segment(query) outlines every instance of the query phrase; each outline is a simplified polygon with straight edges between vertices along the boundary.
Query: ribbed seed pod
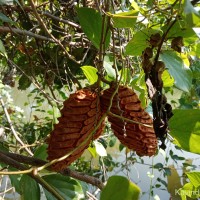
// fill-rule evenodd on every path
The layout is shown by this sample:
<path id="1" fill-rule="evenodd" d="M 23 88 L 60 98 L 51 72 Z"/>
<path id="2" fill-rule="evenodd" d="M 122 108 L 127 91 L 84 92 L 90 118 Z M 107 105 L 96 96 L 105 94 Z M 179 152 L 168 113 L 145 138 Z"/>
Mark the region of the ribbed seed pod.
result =
<path id="1" fill-rule="evenodd" d="M 151 156 L 155 154 L 157 149 L 157 139 L 153 127 L 153 122 L 149 114 L 141 107 L 141 103 L 136 94 L 133 90 L 124 86 L 119 86 L 118 91 L 114 97 L 112 103 L 111 110 L 110 108 L 111 113 L 115 114 L 122 117 L 138 122 L 139 123 L 132 123 L 108 114 L 108 120 L 111 124 L 111 128 L 112 128 L 115 135 L 120 141 L 124 145 L 133 150 L 140 156 Z M 111 88 L 103 91 L 101 98 L 101 103 L 103 110 L 107 110 L 107 109 L 110 104 L 110 100 L 112 95 L 115 90 L 115 86 L 111 86 Z M 143 124 L 149 125 L 145 127 Z"/>
<path id="2" fill-rule="evenodd" d="M 61 112 L 61 116 L 62 117 L 58 118 L 59 123 L 54 126 L 54 130 L 51 132 L 50 137 L 48 141 L 48 160 L 56 159 L 61 157 L 68 153 L 80 145 L 83 141 L 88 140 L 86 143 L 69 156 L 69 157 L 62 161 L 56 163 L 51 167 L 56 171 L 60 171 L 68 166 L 79 157 L 80 157 L 83 152 L 89 145 L 92 140 L 98 138 L 102 132 L 104 128 L 104 121 L 93 135 L 91 135 L 92 130 L 93 131 L 102 115 L 102 111 L 100 108 L 100 100 L 96 93 L 88 89 L 82 89 L 70 95 L 70 97 L 64 102 L 64 106 Z"/>

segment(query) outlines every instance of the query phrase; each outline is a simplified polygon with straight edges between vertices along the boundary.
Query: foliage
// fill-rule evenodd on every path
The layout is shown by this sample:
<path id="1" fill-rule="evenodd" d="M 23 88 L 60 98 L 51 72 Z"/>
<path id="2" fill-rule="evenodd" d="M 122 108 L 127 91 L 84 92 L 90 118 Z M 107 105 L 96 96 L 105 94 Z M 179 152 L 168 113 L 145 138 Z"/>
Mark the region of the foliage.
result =
<path id="1" fill-rule="evenodd" d="M 195 0 L 177 0 L 107 1 L 91 1 L 87 0 L 75 1 L 20 1 L 0 0 L 0 60 L 0 98 L 1 102 L 0 115 L 0 150 L 4 152 L 10 152 L 46 161 L 47 156 L 46 152 L 48 136 L 60 115 L 59 111 L 62 107 L 62 102 L 68 98 L 69 94 L 80 88 L 97 83 L 103 89 L 107 88 L 110 81 L 117 81 L 134 89 L 140 98 L 143 107 L 151 114 L 153 113 L 151 100 L 146 85 L 146 71 L 151 64 L 161 60 L 164 64 L 164 69 L 158 69 L 158 76 L 163 82 L 161 92 L 167 97 L 167 101 L 172 105 L 174 115 L 169 122 L 170 134 L 178 152 L 184 150 L 200 154 L 199 140 L 200 124 L 199 120 L 200 96 L 200 51 L 199 38 L 195 28 L 199 28 L 200 23 L 199 3 Z M 100 195 L 101 200 L 107 199 L 112 195 L 129 200 L 138 198 L 140 191 L 137 185 L 129 181 L 127 177 L 115 176 L 115 168 L 128 174 L 131 170 L 131 166 L 137 163 L 145 166 L 144 160 L 122 145 L 118 146 L 118 142 L 113 134 L 109 124 L 106 124 L 104 134 L 88 148 L 92 159 L 88 160 L 84 156 L 78 159 L 69 168 L 89 175 L 107 183 Z M 83 182 L 58 174 L 53 174 L 47 169 L 34 167 L 29 163 L 22 164 L 18 157 L 16 157 L 17 165 L 5 163 L 2 156 L 0 163 L 2 173 L 13 172 L 9 176 L 11 184 L 23 199 L 40 199 L 43 190 L 47 199 L 80 199 L 93 198 L 88 185 L 84 188 Z M 199 197 L 199 172 L 193 171 L 197 167 L 190 163 L 186 163 L 186 158 L 173 152 L 168 144 L 168 151 L 158 150 L 165 157 L 163 162 L 147 164 L 150 170 L 148 174 L 150 184 L 149 199 L 155 197 L 154 190 L 158 189 L 171 191 L 169 182 L 174 170 L 168 166 L 170 158 L 175 164 L 182 162 L 183 167 L 190 167 L 190 172 L 185 173 L 190 181 L 180 185 L 181 189 L 177 193 L 182 199 Z M 126 157 L 125 162 L 116 160 L 108 150 L 113 149 Z M 162 174 L 153 183 L 155 170 Z M 21 175 L 20 170 L 31 169 L 30 173 Z M 144 63 L 145 52 L 149 55 L 148 63 Z M 151 56 L 145 50 L 149 48 L 153 49 Z M 15 99 L 22 96 L 19 106 Z M 93 164 L 93 160 L 98 160 L 98 164 Z M 117 182 L 122 184 L 119 189 Z M 144 191 L 140 195 L 144 195 Z"/>

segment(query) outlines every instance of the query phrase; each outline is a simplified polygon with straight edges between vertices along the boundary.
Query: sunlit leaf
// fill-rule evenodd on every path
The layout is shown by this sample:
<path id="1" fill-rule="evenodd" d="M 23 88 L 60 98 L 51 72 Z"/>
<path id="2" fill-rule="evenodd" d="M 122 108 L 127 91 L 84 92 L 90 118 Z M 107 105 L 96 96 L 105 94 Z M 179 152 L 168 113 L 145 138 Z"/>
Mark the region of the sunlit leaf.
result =
<path id="1" fill-rule="evenodd" d="M 3 56 L 7 57 L 6 51 L 2 41 L 0 39 L 0 54 L 5 55 Z"/>
<path id="2" fill-rule="evenodd" d="M 100 200 L 112 200 L 110 199 L 117 200 L 138 200 L 139 198 L 140 192 L 140 188 L 136 185 L 130 181 L 126 178 L 121 176 L 111 176 L 108 180 L 108 181 L 105 187 L 102 191 L 101 193 Z"/>
<path id="3" fill-rule="evenodd" d="M 195 10 L 195 9 L 191 3 L 191 1 L 189 0 L 184 0 L 184 12 L 185 20 L 186 20 L 188 25 L 191 27 L 199 27 L 200 25 L 200 16 L 197 10 Z"/>
<path id="4" fill-rule="evenodd" d="M 196 188 L 199 187 L 200 187 L 200 172 L 187 172 L 186 174 L 188 177 L 190 181 Z"/>
<path id="5" fill-rule="evenodd" d="M 73 179 L 69 177 L 63 176 L 59 174 L 50 174 L 52 175 L 47 175 L 42 177 L 44 180 L 60 193 L 64 198 L 64 199 L 71 200 L 78 200 L 84 197 L 84 196 L 81 185 L 74 179 Z M 56 198 L 52 196 L 51 192 L 50 194 L 46 189 L 44 189 L 47 200 L 56 200 Z"/>
<path id="6" fill-rule="evenodd" d="M 168 71 L 166 70 L 165 70 L 162 75 L 163 85 L 165 87 L 172 87 L 174 84 L 174 78 L 171 76 L 170 75 Z"/>
<path id="7" fill-rule="evenodd" d="M 84 32 L 87 36 L 90 41 L 91 39 L 91 41 L 96 48 L 99 49 L 100 47 L 101 40 L 102 36 L 102 24 L 103 22 L 101 14 L 98 11 L 91 8 L 83 7 L 77 9 L 77 13 L 79 20 L 81 26 Z M 105 25 L 103 36 L 104 34 L 104 39 L 106 36 L 105 43 L 105 49 L 108 47 L 110 39 L 110 30 L 107 30 L 106 26 L 107 26 L 105 22 L 104 27 Z"/>
<path id="8" fill-rule="evenodd" d="M 98 141 L 94 141 L 94 146 L 95 144 L 96 151 L 99 156 L 107 156 L 107 154 L 106 150 L 103 145 L 99 142 Z"/>
<path id="9" fill-rule="evenodd" d="M 137 18 L 139 12 L 136 10 L 130 10 L 132 11 L 118 13 L 116 14 L 110 14 L 109 12 L 110 17 L 113 19 L 114 23 L 114 27 L 119 28 L 133 28 L 136 22 Z"/>
<path id="10" fill-rule="evenodd" d="M 40 191 L 39 184 L 33 179 L 29 176 L 25 174 L 24 174 L 21 179 L 20 182 L 20 188 L 22 196 L 22 199 L 27 200 L 40 200 Z"/>
<path id="11" fill-rule="evenodd" d="M 194 153 L 200 154 L 200 147 L 199 143 L 200 139 L 200 110 L 175 110 L 173 111 L 174 115 L 169 121 L 170 133 L 175 139 L 175 143 L 183 149 Z"/>
<path id="12" fill-rule="evenodd" d="M 88 148 L 89 151 L 94 158 L 98 155 L 97 154 L 96 149 L 94 145 L 90 145 Z"/>
<path id="13" fill-rule="evenodd" d="M 83 72 L 90 84 L 93 84 L 97 81 L 98 77 L 97 73 L 98 71 L 95 67 L 89 66 L 83 66 L 80 68 L 84 71 Z"/>
<path id="14" fill-rule="evenodd" d="M 188 199 L 184 197 L 192 197 L 190 198 L 195 199 L 199 197 L 200 197 L 200 188 L 195 188 L 193 184 L 191 182 L 187 183 L 178 191 L 178 192 L 183 200 L 184 198 L 186 199 Z"/>
<path id="15" fill-rule="evenodd" d="M 192 74 L 190 69 L 184 67 L 184 65 L 183 61 L 174 51 L 166 50 L 167 51 L 163 51 L 160 55 L 160 57 L 164 63 L 170 74 L 174 79 L 175 83 L 174 81 L 175 86 L 181 90 L 186 91 L 184 92 L 189 92 L 190 89 L 192 85 Z"/>
<path id="16" fill-rule="evenodd" d="M 143 29 L 135 33 L 135 35 L 133 37 L 126 46 L 125 49 L 126 56 L 127 55 L 131 55 L 138 56 L 142 55 L 143 50 L 147 47 L 149 46 L 149 44 L 148 40 L 152 34 L 159 33 L 161 32 L 159 30 L 151 29 Z"/>

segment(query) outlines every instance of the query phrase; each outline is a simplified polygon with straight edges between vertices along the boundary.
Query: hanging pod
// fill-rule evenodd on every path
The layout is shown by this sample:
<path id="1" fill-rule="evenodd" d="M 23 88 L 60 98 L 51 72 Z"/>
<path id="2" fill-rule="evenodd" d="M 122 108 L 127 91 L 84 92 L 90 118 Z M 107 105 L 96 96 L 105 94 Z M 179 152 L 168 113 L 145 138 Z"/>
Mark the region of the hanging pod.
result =
<path id="1" fill-rule="evenodd" d="M 133 150 L 140 156 L 151 156 L 155 155 L 157 148 L 157 139 L 153 127 L 153 123 L 152 119 L 148 113 L 141 107 L 141 103 L 136 94 L 133 90 L 127 87 L 123 86 L 119 86 L 117 92 L 114 96 L 112 100 L 112 105 L 110 111 L 112 113 L 118 115 L 118 117 L 113 116 L 108 113 L 108 120 L 111 124 L 111 127 L 115 135 L 120 141 L 124 145 Z M 116 89 L 116 85 L 112 84 L 110 88 L 103 91 L 101 97 L 101 105 L 103 110 L 106 111 L 110 104 L 110 100 L 112 96 Z M 137 123 L 132 123 L 122 118 L 124 118 L 135 121 Z"/>
<path id="2" fill-rule="evenodd" d="M 65 159 L 52 165 L 52 170 L 59 171 L 66 168 L 68 166 L 80 156 L 89 145 L 92 140 L 96 139 L 100 136 L 103 131 L 104 127 L 104 120 L 94 134 L 90 134 L 94 130 L 103 114 L 103 113 L 100 107 L 100 100 L 96 92 L 91 89 L 82 89 L 70 95 L 68 99 L 64 103 L 63 109 L 61 111 L 61 116 L 62 117 L 58 118 L 59 123 L 54 125 L 54 130 L 52 131 L 48 140 L 48 160 L 52 160 L 57 159 L 69 153 L 76 148 L 79 147 L 78 149 Z"/>

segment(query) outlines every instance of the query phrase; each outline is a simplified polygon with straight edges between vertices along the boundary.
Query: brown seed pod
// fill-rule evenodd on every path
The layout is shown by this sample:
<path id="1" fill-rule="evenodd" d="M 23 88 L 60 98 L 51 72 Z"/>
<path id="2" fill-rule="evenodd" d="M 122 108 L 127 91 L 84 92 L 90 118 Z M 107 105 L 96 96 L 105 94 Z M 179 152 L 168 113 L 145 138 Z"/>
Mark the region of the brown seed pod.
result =
<path id="1" fill-rule="evenodd" d="M 158 47 L 161 42 L 162 38 L 160 34 L 158 33 L 154 34 L 153 33 L 150 37 L 150 41 L 149 41 L 153 48 L 154 47 Z"/>
<path id="2" fill-rule="evenodd" d="M 119 139 L 122 144 L 135 151 L 140 156 L 150 156 L 155 155 L 157 148 L 157 139 L 153 127 L 153 122 L 149 114 L 141 107 L 141 103 L 136 94 L 130 89 L 124 86 L 119 86 L 118 92 L 114 97 L 112 103 L 111 109 L 109 110 L 113 113 L 125 118 L 138 122 L 139 123 L 132 123 L 128 121 L 123 120 L 122 118 L 118 118 L 109 114 L 108 116 L 108 120 L 111 124 L 111 128 L 113 129 L 115 136 Z M 104 91 L 101 97 L 101 102 L 103 110 L 107 110 L 110 103 L 111 96 L 115 90 L 114 86 L 110 86 L 112 87 Z M 149 125 L 145 127 L 143 124 Z"/>
<path id="3" fill-rule="evenodd" d="M 100 125 L 96 132 L 92 136 L 91 133 L 97 124 L 103 113 L 100 107 L 100 100 L 97 94 L 89 89 L 82 89 L 70 95 L 70 97 L 64 102 L 64 106 L 61 112 L 61 117 L 58 119 L 59 123 L 54 125 L 54 130 L 52 131 L 48 140 L 48 160 L 53 160 L 61 157 L 65 155 L 80 145 L 83 141 L 88 140 L 84 144 L 68 157 L 64 160 L 56 163 L 52 165 L 52 169 L 56 171 L 60 171 L 68 166 L 80 156 L 89 145 L 92 140 L 98 138 L 101 134 L 104 128 L 104 122 Z"/>
<path id="4" fill-rule="evenodd" d="M 173 38 L 173 39 L 171 43 L 171 48 L 180 53 L 182 52 L 182 47 L 184 46 L 183 37 L 181 36 L 180 36 Z"/>

